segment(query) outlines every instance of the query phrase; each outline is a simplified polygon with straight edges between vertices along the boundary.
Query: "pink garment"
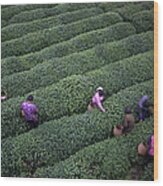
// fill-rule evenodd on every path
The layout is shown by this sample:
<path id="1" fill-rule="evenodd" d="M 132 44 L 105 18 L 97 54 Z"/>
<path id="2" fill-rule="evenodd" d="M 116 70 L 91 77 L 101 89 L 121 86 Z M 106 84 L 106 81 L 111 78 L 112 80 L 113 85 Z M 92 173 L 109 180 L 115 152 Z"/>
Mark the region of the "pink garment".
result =
<path id="1" fill-rule="evenodd" d="M 152 135 L 151 140 L 150 148 L 149 151 L 149 155 L 154 156 L 154 135 Z"/>
<path id="2" fill-rule="evenodd" d="M 105 112 L 105 110 L 103 106 L 102 105 L 102 101 L 104 100 L 104 96 L 100 96 L 99 93 L 100 92 L 96 92 L 92 99 L 92 101 L 93 105 L 97 106 L 102 112 Z"/>
<path id="3" fill-rule="evenodd" d="M 1 100 L 4 100 L 8 97 L 5 96 L 1 96 Z"/>

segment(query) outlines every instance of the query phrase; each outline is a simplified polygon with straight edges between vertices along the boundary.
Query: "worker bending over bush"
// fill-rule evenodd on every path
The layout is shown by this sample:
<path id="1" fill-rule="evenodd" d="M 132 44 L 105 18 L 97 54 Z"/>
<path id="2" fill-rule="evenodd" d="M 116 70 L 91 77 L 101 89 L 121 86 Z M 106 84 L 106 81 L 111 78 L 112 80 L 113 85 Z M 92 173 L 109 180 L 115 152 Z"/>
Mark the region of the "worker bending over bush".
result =
<path id="1" fill-rule="evenodd" d="M 126 134 L 131 131 L 134 127 L 135 123 L 135 119 L 133 114 L 132 113 L 131 109 L 128 107 L 125 108 L 125 113 L 124 120 L 122 125 L 119 124 L 113 127 L 112 129 L 111 136 L 116 136 L 114 137 L 121 136 L 122 134 Z"/>
<path id="2" fill-rule="evenodd" d="M 147 95 L 143 95 L 145 96 L 142 96 L 138 103 L 137 110 L 136 108 L 136 112 L 138 115 L 138 121 L 144 121 L 145 119 L 146 118 L 151 117 L 149 116 L 153 114 L 153 106 L 149 101 L 149 97 Z"/>
<path id="3" fill-rule="evenodd" d="M 104 96 L 104 91 L 102 87 L 98 87 L 96 90 L 96 91 L 93 97 L 92 98 L 91 102 L 88 106 L 88 111 L 92 111 L 94 108 L 98 108 L 99 109 L 103 112 L 105 112 L 105 110 L 102 104 L 103 102 L 105 97 Z"/>
<path id="4" fill-rule="evenodd" d="M 125 114 L 123 124 L 123 133 L 127 133 L 131 131 L 134 127 L 135 123 L 135 119 L 134 115 L 133 115 L 130 107 L 126 107 L 125 110 Z"/>
<path id="5" fill-rule="evenodd" d="M 137 150 L 139 155 L 146 157 L 148 161 L 152 159 L 153 159 L 154 155 L 154 135 L 152 134 L 148 139 L 146 144 L 146 142 L 142 142 L 138 145 L 138 149 Z"/>
<path id="6" fill-rule="evenodd" d="M 33 103 L 33 99 L 34 99 L 32 95 L 28 96 L 26 101 L 24 101 L 21 105 L 21 114 L 24 118 L 27 123 L 28 123 L 29 129 L 34 128 L 38 126 L 38 110 L 37 106 Z"/>

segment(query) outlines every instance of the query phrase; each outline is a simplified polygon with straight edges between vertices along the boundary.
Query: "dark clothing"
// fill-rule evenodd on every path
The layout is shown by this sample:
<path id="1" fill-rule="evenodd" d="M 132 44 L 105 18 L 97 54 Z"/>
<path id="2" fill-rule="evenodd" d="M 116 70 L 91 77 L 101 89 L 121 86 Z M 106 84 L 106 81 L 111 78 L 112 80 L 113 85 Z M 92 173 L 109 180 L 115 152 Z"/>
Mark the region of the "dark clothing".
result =
<path id="1" fill-rule="evenodd" d="M 144 122 L 145 118 L 147 118 L 149 113 L 148 112 L 148 105 L 147 104 L 148 100 L 148 96 L 144 95 L 146 96 L 142 96 L 142 97 L 139 101 L 137 111 L 138 109 L 139 120 L 143 120 Z"/>
<path id="2" fill-rule="evenodd" d="M 26 121 L 28 124 L 29 129 L 35 128 L 38 127 L 38 121 Z"/>
<path id="3" fill-rule="evenodd" d="M 135 118 L 134 118 L 133 114 L 126 114 L 124 120 L 123 126 L 124 126 L 123 132 L 126 133 L 130 132 L 134 127 L 135 122 Z"/>

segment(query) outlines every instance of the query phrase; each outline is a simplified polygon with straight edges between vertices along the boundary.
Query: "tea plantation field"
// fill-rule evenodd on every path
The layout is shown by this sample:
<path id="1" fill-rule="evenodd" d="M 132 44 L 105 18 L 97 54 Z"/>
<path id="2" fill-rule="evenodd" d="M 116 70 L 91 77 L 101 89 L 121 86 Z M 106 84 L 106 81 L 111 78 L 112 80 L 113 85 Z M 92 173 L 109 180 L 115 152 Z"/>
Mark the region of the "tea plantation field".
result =
<path id="1" fill-rule="evenodd" d="M 137 156 L 137 146 L 141 141 L 146 140 L 153 130 L 153 117 L 137 124 L 133 131 L 126 135 L 116 138 L 111 136 L 112 126 L 122 122 L 124 114 L 124 107 L 130 106 L 134 109 L 140 97 L 145 94 L 149 95 L 150 101 L 154 99 L 154 8 L 153 2 L 124 2 L 114 3 L 109 3 L 72 4 L 26 5 L 19 5 L 1 6 L 1 88 L 7 92 L 8 100 L 1 102 L 1 124 L 2 152 L 1 173 L 3 177 L 36 177 L 90 179 L 116 179 L 153 180 L 153 162 L 146 163 L 145 158 Z M 34 102 L 39 106 L 39 117 L 40 123 L 37 129 L 27 130 L 27 125 L 20 116 L 20 104 L 30 94 L 34 95 Z M 95 110 L 91 113 L 87 111 L 87 107 L 95 90 L 98 86 L 102 86 L 106 93 L 106 99 L 104 103 L 105 113 Z"/>

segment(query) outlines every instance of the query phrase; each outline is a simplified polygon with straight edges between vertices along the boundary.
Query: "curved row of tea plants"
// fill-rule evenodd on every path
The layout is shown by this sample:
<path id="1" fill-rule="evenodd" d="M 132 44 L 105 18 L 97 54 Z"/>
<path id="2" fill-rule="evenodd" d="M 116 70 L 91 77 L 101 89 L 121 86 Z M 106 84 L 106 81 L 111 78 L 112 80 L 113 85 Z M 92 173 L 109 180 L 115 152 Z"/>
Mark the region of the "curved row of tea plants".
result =
<path id="1" fill-rule="evenodd" d="M 154 2 L 150 1 L 152 2 L 147 1 L 149 2 L 141 2 L 133 3 L 129 3 L 128 6 L 124 6 L 118 9 L 116 9 L 116 12 L 120 14 L 124 21 L 130 21 L 128 22 L 132 21 L 133 17 L 133 15 L 142 11 L 147 10 L 152 10 L 154 6 Z M 108 5 L 109 7 L 109 2 Z"/>
<path id="2" fill-rule="evenodd" d="M 74 179 L 96 179 L 119 180 L 124 180 L 126 177 L 126 173 L 130 169 L 132 164 L 131 159 L 136 161 L 138 159 L 137 152 L 136 148 L 139 143 L 147 139 L 153 130 L 153 120 L 152 118 L 146 121 L 141 124 L 138 124 L 132 132 L 126 136 L 122 136 L 118 138 L 110 138 L 104 141 L 91 146 L 85 148 L 81 150 L 74 155 L 64 161 L 59 162 L 58 164 L 54 164 L 54 166 L 48 166 L 44 168 L 38 168 L 34 176 L 35 177 L 57 178 Z M 23 177 L 23 172 L 22 175 Z"/>
<path id="3" fill-rule="evenodd" d="M 153 69 L 153 56 L 149 53 L 144 57 L 143 64 L 140 56 L 127 59 L 102 67 L 101 69 L 86 73 L 85 75 L 74 75 L 61 80 L 57 83 L 47 87 L 41 88 L 31 93 L 34 95 L 36 104 L 39 106 L 40 112 L 40 123 L 50 120 L 59 118 L 63 116 L 70 115 L 74 113 L 80 113 L 85 111 L 90 100 L 92 95 L 93 91 L 99 84 L 104 87 L 106 92 L 108 96 L 124 88 L 143 81 L 153 78 L 153 71 L 150 69 Z M 26 125 L 20 117 L 20 104 L 26 97 L 19 97 L 17 98 L 10 99 L 2 104 L 1 122 L 2 124 L 2 138 L 17 135 L 21 133 L 26 131 Z M 121 71 L 118 70 L 121 68 Z M 119 77 L 119 79 L 116 78 Z"/>
<path id="4" fill-rule="evenodd" d="M 94 3 L 90 4 L 76 4 L 70 3 L 68 4 L 59 4 L 56 6 L 55 4 L 51 4 L 54 5 L 50 8 L 37 9 L 35 10 L 23 12 L 19 14 L 12 17 L 9 22 L 11 24 L 15 23 L 19 23 L 28 22 L 52 16 L 61 14 L 66 12 L 70 12 L 81 9 L 86 8 L 90 8 L 95 7 L 95 5 Z"/>
<path id="5" fill-rule="evenodd" d="M 73 75 L 77 75 L 83 74 L 89 71 L 114 62 L 121 59 L 117 59 L 111 58 L 114 60 L 108 60 L 107 58 L 103 59 L 99 58 L 96 53 L 90 51 L 85 53 L 80 56 L 75 55 L 75 57 L 73 58 L 67 58 L 60 60 L 59 60 L 54 63 L 47 63 L 37 66 L 33 69 L 29 71 L 21 72 L 23 73 L 14 74 L 11 76 L 6 76 L 6 77 L 2 79 L 2 83 L 1 85 L 3 88 L 8 94 L 8 98 L 20 96 L 22 96 L 41 87 L 45 87 L 55 83 L 64 78 Z M 125 61 L 129 61 L 129 63 L 134 62 L 134 64 L 137 60 L 139 65 L 140 61 L 142 64 L 143 62 L 146 67 L 146 63 L 151 63 L 152 65 L 153 59 L 153 50 L 149 51 L 151 52 L 146 52 L 130 58 L 128 59 L 123 60 Z M 123 58 L 127 57 L 124 54 Z M 122 61 L 122 56 L 121 58 Z"/>
<path id="6" fill-rule="evenodd" d="M 1 46 L 1 54 L 2 58 L 3 58 L 15 55 L 18 56 L 32 52 L 38 51 L 52 44 L 61 42 L 67 40 L 68 40 L 82 33 L 86 32 L 100 28 L 103 28 L 122 21 L 122 18 L 116 13 L 106 13 L 98 16 L 95 16 L 71 23 L 70 24 L 62 25 L 48 29 L 43 30 L 38 32 L 32 33 L 20 38 L 9 41 L 3 42 Z"/>
<path id="7" fill-rule="evenodd" d="M 134 26 L 136 29 L 137 33 L 145 32 L 146 31 L 150 30 L 154 30 L 154 9 L 153 9 L 149 11 L 145 10 L 147 11 L 142 11 L 134 14 L 132 18 L 132 22 Z"/>
<path id="8" fill-rule="evenodd" d="M 36 20 L 29 22 L 25 22 L 17 24 L 12 24 L 6 27 L 1 30 L 1 34 L 2 42 L 8 40 L 23 36 L 24 35 L 31 32 L 48 28 L 53 27 L 59 24 L 65 24 L 71 22 L 80 18 L 81 20 L 82 16 L 88 17 L 93 13 L 95 14 L 109 11 L 113 11 L 114 9 L 115 13 L 117 8 L 118 10 L 119 13 L 119 9 L 118 8 L 122 8 L 122 6 L 124 10 L 123 12 L 125 15 L 125 9 L 128 13 L 128 7 L 130 7 L 132 3 L 128 4 L 129 3 L 117 3 L 113 3 L 108 5 L 108 3 L 101 3 L 103 4 L 98 4 L 92 8 L 90 6 L 90 8 L 78 9 L 71 12 L 64 12 L 60 14 L 55 15 L 51 17 L 44 18 L 37 20 Z M 140 4 L 139 5 L 134 5 L 134 7 L 136 6 L 136 11 L 134 12 L 140 12 L 138 11 L 144 10 L 144 6 Z M 58 5 L 57 9 L 59 7 Z M 81 18 L 79 17 L 80 15 L 81 17 Z"/>
<path id="9" fill-rule="evenodd" d="M 70 117 L 64 117 L 58 120 L 50 121 L 40 126 L 36 129 L 22 135 L 20 135 L 14 138 L 9 138 L 3 141 L 2 150 L 2 165 L 3 175 L 18 176 L 22 175 L 27 176 L 31 176 L 38 167 L 43 166 L 51 165 L 64 159 L 68 157 L 84 147 L 97 142 L 105 139 L 110 136 L 112 127 L 116 124 L 121 122 L 123 117 L 123 110 L 126 105 L 136 105 L 138 99 L 144 94 L 150 95 L 150 99 L 153 100 L 153 80 L 149 80 L 151 81 L 144 82 L 125 89 L 110 97 L 105 101 L 106 113 L 102 113 L 96 110 L 91 113 L 87 112 L 83 114 L 78 115 L 74 115 Z M 10 158 L 10 165 L 8 163 Z"/>
<path id="10" fill-rule="evenodd" d="M 141 180 L 144 181 L 145 180 L 150 181 L 154 181 L 154 162 L 152 162 L 148 163 L 144 168 L 144 171 L 142 177 L 141 175 Z"/>
<path id="11" fill-rule="evenodd" d="M 111 61 L 116 60 L 136 54 L 145 52 L 145 51 L 153 49 L 153 45 L 154 37 L 152 30 L 148 32 L 131 36 L 123 39 L 123 40 L 115 42 L 116 43 L 110 43 L 107 48 L 107 44 L 102 45 L 98 45 L 100 46 L 95 48 L 97 48 L 97 50 L 93 49 L 91 49 L 95 51 L 91 54 L 89 51 L 85 51 L 82 53 L 77 53 L 81 50 L 85 50 L 86 49 L 90 46 L 91 47 L 95 46 L 99 41 L 100 44 L 100 42 L 97 38 L 95 41 L 89 42 L 89 39 L 93 39 L 98 32 L 92 32 L 87 35 L 85 34 L 77 37 L 65 43 L 56 45 L 56 48 L 55 46 L 32 55 L 32 54 L 22 57 L 13 57 L 2 60 L 2 65 L 1 63 L 2 68 L 1 75 L 3 77 L 7 75 L 10 75 L 14 73 L 23 71 L 28 70 L 37 65 L 38 64 L 42 63 L 48 59 L 52 58 L 52 60 L 46 62 L 49 63 L 53 63 L 59 60 L 59 61 L 65 58 L 66 60 L 73 61 L 76 57 L 76 59 L 80 58 L 81 54 L 83 59 L 87 59 L 93 61 L 89 58 L 93 58 L 93 60 L 98 61 L 94 58 L 93 54 L 94 55 L 101 61 L 99 57 L 103 60 L 109 60 Z M 112 31 L 109 32 L 113 39 L 116 38 L 123 37 L 124 33 L 122 34 L 119 33 L 119 36 L 114 35 L 114 33 L 117 33 L 116 28 L 120 26 L 116 25 L 115 25 L 110 27 L 111 28 L 107 30 L 113 29 L 113 35 L 112 33 L 111 35 Z M 54 58 L 56 54 L 52 52 L 56 50 L 57 55 L 63 55 L 64 58 L 59 59 Z M 129 31 L 126 27 L 126 34 L 130 32 L 130 28 Z M 72 54 L 69 52 L 76 52 L 74 51 L 78 52 L 75 54 L 70 55 Z M 110 37 L 108 35 L 106 41 L 107 42 L 108 41 Z M 83 44 L 83 48 L 80 44 L 78 47 L 78 43 L 79 43 Z M 88 56 L 84 55 L 84 53 L 87 54 L 88 52 Z M 71 56 L 69 56 L 65 57 L 66 54 Z M 133 30 L 131 26 L 131 32 Z M 105 31 L 104 33 L 103 37 L 105 35 Z M 75 46 L 75 48 L 72 47 Z M 100 34 L 102 33 L 101 31 Z"/>
<path id="12" fill-rule="evenodd" d="M 14 6 L 10 5 L 7 7 L 2 5 L 1 8 L 1 16 L 2 20 L 4 20 L 8 22 L 9 22 L 10 19 L 15 16 L 20 14 L 22 12 L 30 12 L 30 10 L 34 10 L 37 11 L 37 9 L 44 8 L 51 8 L 56 6 L 56 4 L 32 4 L 30 5 L 16 5 Z M 3 8 L 4 7 L 6 8 Z"/>
<path id="13" fill-rule="evenodd" d="M 51 17 L 50 18 L 40 19 L 36 21 L 28 22 L 30 23 L 14 24 L 10 25 L 4 28 L 2 28 L 1 33 L 2 42 L 20 37 L 29 33 L 38 31 L 49 28 L 54 27 L 55 27 L 58 25 L 66 24 L 80 20 L 88 17 L 97 15 L 103 13 L 103 11 L 99 8 L 86 8 L 78 10 L 72 12 L 68 12 Z"/>
<path id="14" fill-rule="evenodd" d="M 66 57 L 45 62 L 40 65 L 36 65 L 35 67 L 28 71 L 13 74 L 9 76 L 5 76 L 2 80 L 2 86 L 5 91 L 8 92 L 8 98 L 13 97 L 27 93 L 40 87 L 49 85 L 59 80 L 60 79 L 70 75 L 83 73 L 100 67 L 103 65 L 108 64 L 115 61 L 132 55 L 138 53 L 140 48 L 136 46 L 138 50 L 134 49 L 135 52 L 128 52 L 129 45 L 131 45 L 132 37 L 125 39 L 125 43 L 123 39 L 115 43 L 107 43 L 99 46 L 105 48 L 108 52 L 103 57 L 97 53 L 97 47 L 87 50 L 83 52 L 73 54 Z M 114 31 L 116 30 L 111 28 L 107 33 L 111 33 L 107 40 L 111 40 L 117 37 L 117 39 L 121 37 L 125 37 L 129 31 L 129 36 L 132 32 L 132 28 L 127 32 L 123 32 L 122 36 Z M 116 56 L 122 50 L 123 54 Z M 149 50 L 154 48 L 149 46 Z M 114 47 L 114 50 L 110 51 L 109 50 Z M 124 24 L 124 30 L 127 28 L 125 28 L 126 24 Z M 118 25 L 122 27 L 123 25 Z M 93 40 L 92 43 L 93 46 Z M 21 87 L 21 89 L 18 88 Z"/>
<path id="15" fill-rule="evenodd" d="M 58 57 L 62 57 L 66 55 L 69 55 L 75 52 L 79 52 L 90 48 L 93 47 L 98 44 L 112 41 L 121 39 L 127 36 L 131 35 L 135 33 L 135 29 L 134 28 L 131 24 L 121 22 L 123 23 L 118 23 L 102 29 L 98 29 L 94 31 L 91 31 L 87 33 L 81 34 L 67 41 L 56 44 L 53 45 L 38 52 L 28 54 L 24 56 L 18 57 L 12 57 L 4 59 L 3 59 L 1 63 L 2 67 L 1 76 L 3 77 L 7 75 L 10 75 L 14 73 L 26 70 L 28 70 L 38 64 L 46 60 L 53 59 L 51 58 Z"/>

